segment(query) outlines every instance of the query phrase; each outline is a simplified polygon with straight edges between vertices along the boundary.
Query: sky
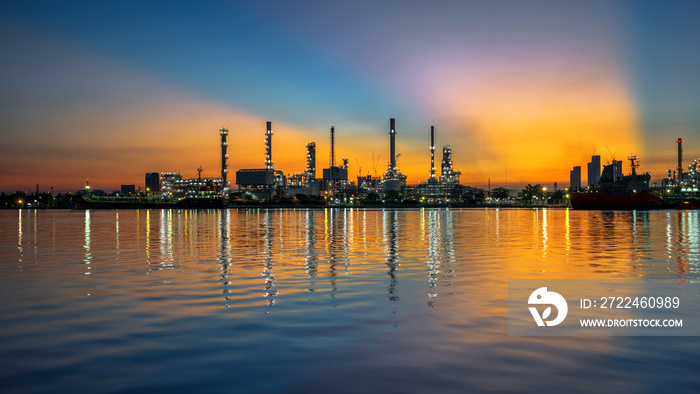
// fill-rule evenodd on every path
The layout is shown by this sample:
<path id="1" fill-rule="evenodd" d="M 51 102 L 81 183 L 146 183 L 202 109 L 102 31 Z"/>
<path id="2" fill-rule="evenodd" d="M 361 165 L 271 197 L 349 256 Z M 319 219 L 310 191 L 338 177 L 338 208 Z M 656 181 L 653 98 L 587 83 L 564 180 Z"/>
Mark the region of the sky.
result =
<path id="1" fill-rule="evenodd" d="M 124 184 L 143 186 L 145 172 L 178 171 L 193 179 L 201 165 L 203 178 L 220 176 L 219 128 L 230 129 L 230 170 L 264 167 L 265 121 L 273 122 L 273 166 L 288 175 L 305 170 L 305 145 L 313 140 L 317 145 L 317 172 L 329 165 L 331 124 L 336 130 L 336 158 L 349 157 L 350 175 L 384 173 L 389 159 L 389 118 L 396 118 L 398 166 L 412 185 L 424 181 L 429 171 L 430 125 L 435 126 L 438 164 L 443 146 L 451 145 L 455 170 L 462 171 L 462 185 L 520 188 L 526 183 L 568 186 L 571 167 L 582 165 L 584 183 L 586 164 L 595 153 L 605 162 L 638 154 L 642 171 L 650 171 L 654 181 L 664 178 L 666 169 L 676 167 L 676 138 L 684 138 L 685 164 L 700 156 L 700 23 L 700 1 L 616 1 L 256 1 L 179 2 L 175 1 L 0 1 L 0 190 L 35 190 L 81 190 L 88 178 L 93 189 L 113 190 Z"/>

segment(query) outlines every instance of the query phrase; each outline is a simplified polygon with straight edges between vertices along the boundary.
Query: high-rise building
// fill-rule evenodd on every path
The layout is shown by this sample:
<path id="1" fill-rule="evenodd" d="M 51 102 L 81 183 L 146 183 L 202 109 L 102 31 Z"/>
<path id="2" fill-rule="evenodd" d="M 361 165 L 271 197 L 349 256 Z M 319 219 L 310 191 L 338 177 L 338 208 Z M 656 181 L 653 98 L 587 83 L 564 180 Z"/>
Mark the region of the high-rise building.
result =
<path id="1" fill-rule="evenodd" d="M 315 142 L 311 142 L 306 145 L 307 151 L 307 160 L 306 175 L 308 180 L 314 180 L 316 177 L 316 146 Z"/>
<path id="2" fill-rule="evenodd" d="M 593 186 L 599 182 L 601 173 L 601 157 L 598 155 L 593 155 L 591 162 L 587 163 L 588 185 Z"/>
<path id="3" fill-rule="evenodd" d="M 145 186 L 147 191 L 152 192 L 159 192 L 160 190 L 160 178 L 159 173 L 155 172 L 151 172 L 153 173 L 146 173 L 145 176 Z"/>
<path id="4" fill-rule="evenodd" d="M 581 166 L 574 166 L 572 170 L 570 172 L 570 190 L 574 190 L 582 188 L 581 187 Z"/>

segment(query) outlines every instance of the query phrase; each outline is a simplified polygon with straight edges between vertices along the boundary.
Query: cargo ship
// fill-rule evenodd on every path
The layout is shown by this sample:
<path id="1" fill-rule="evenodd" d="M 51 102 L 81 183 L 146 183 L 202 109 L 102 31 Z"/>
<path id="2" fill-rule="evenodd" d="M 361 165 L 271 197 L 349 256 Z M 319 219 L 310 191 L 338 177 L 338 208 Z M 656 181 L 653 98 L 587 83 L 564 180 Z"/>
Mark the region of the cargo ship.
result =
<path id="1" fill-rule="evenodd" d="M 571 193 L 570 200 L 572 208 L 584 210 L 639 210 L 660 209 L 664 208 L 663 200 L 650 192 L 649 184 L 652 176 L 648 173 L 637 174 L 636 169 L 639 165 L 637 155 L 629 158 L 633 173 L 625 176 L 621 176 L 621 162 L 615 160 L 610 164 L 604 166 L 599 183 L 593 186 L 589 190 Z"/>

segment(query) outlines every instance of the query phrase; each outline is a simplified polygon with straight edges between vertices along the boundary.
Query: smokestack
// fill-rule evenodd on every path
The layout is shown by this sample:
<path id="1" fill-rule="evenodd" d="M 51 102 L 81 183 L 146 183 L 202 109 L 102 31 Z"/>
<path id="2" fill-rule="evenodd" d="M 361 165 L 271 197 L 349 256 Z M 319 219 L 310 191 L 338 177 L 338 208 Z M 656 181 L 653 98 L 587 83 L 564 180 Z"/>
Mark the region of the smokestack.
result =
<path id="1" fill-rule="evenodd" d="M 227 161 L 228 157 L 227 150 L 228 143 L 227 142 L 228 129 L 224 127 L 220 128 L 221 140 L 221 190 L 223 199 L 228 199 L 228 191 L 229 189 L 227 179 Z"/>
<path id="2" fill-rule="evenodd" d="M 331 141 L 330 160 L 330 165 L 331 167 L 335 165 L 335 160 L 334 141 L 334 126 L 331 126 L 330 133 Z"/>
<path id="3" fill-rule="evenodd" d="M 390 121 L 390 133 L 389 131 L 390 137 L 390 168 L 393 170 L 397 169 L 396 168 L 395 145 L 395 133 L 396 135 L 395 126 L 395 118 L 391 118 Z"/>
<path id="4" fill-rule="evenodd" d="M 430 179 L 435 179 L 435 175 L 434 154 L 435 149 L 434 138 L 434 126 L 431 126 L 431 143 L 430 148 L 431 162 Z"/>
<path id="5" fill-rule="evenodd" d="M 678 138 L 677 142 L 678 146 L 678 165 L 677 169 L 678 181 L 678 186 L 681 187 L 682 185 L 682 146 L 683 142 L 682 138 Z"/>
<path id="6" fill-rule="evenodd" d="M 268 171 L 273 171 L 272 154 L 272 135 L 273 133 L 271 129 L 271 121 L 267 121 L 266 142 L 266 157 L 265 161 L 266 167 Z"/>

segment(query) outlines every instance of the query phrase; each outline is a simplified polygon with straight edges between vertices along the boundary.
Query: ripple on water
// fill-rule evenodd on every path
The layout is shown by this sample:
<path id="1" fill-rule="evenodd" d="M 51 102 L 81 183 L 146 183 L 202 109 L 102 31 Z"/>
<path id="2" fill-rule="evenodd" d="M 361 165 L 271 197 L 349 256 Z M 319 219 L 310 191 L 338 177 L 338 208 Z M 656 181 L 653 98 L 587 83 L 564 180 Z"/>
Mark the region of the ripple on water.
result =
<path id="1" fill-rule="evenodd" d="M 163 210 L 0 212 L 0 293 L 6 301 L 0 304 L 0 323 L 2 327 L 0 385 L 10 391 L 45 392 L 59 387 L 74 392 L 171 390 L 178 391 L 426 391 L 573 391 L 602 388 L 618 391 L 694 390 L 700 381 L 693 368 L 699 345 L 687 338 L 525 338 L 507 336 L 507 280 L 535 278 L 668 278 L 697 281 L 700 249 L 698 212 L 668 211 L 642 213 L 515 209 L 329 210 L 245 210 L 211 211 Z"/>

